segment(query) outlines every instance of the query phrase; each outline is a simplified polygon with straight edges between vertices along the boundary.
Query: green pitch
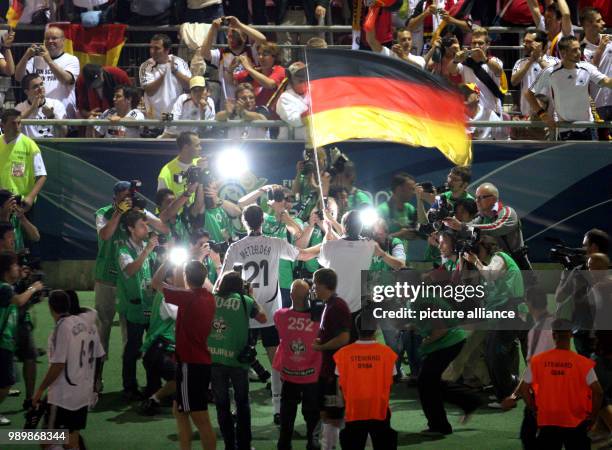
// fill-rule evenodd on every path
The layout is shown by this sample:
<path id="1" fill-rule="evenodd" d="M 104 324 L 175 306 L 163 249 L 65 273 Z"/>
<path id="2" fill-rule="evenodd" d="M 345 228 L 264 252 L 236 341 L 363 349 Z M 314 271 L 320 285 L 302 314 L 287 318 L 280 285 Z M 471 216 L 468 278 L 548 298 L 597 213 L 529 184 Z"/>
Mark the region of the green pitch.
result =
<path id="1" fill-rule="evenodd" d="M 104 391 L 98 404 L 88 415 L 87 429 L 82 432 L 89 450 L 107 449 L 112 450 L 159 450 L 178 449 L 176 426 L 169 407 L 163 408 L 160 415 L 153 417 L 142 416 L 138 412 L 138 403 L 127 404 L 121 397 L 121 339 L 118 322 L 112 331 L 110 358 L 104 368 Z M 512 411 L 505 413 L 485 408 L 478 410 L 469 423 L 464 426 L 456 425 L 461 412 L 449 405 L 447 409 L 450 421 L 454 428 L 455 433 L 445 438 L 433 439 L 420 436 L 418 432 L 426 427 L 426 422 L 419 403 L 416 388 L 403 385 L 394 385 L 391 398 L 392 425 L 399 433 L 399 449 L 484 449 L 488 450 L 521 449 L 518 437 L 522 415 L 522 405 Z M 273 424 L 270 394 L 262 383 L 251 383 L 251 404 L 253 440 L 252 445 L 257 450 L 275 450 L 278 428 Z M 36 332 L 36 346 L 46 348 L 47 338 L 53 326 L 46 303 L 35 306 Z M 23 426 L 22 396 L 17 398 L 8 397 L 0 406 L 0 413 L 7 415 L 14 423 L 5 429 L 17 429 Z M 305 427 L 299 409 L 293 446 L 296 450 L 305 448 Z M 218 435 L 217 449 L 223 449 L 223 442 L 217 426 L 214 404 L 210 406 L 211 419 Z M 93 306 L 93 292 L 81 292 L 80 297 L 83 306 Z M 38 366 L 38 382 L 43 378 L 48 363 L 45 356 L 40 358 Z M 3 449 L 36 449 L 40 447 L 20 445 L 16 446 L 3 446 Z M 138 375 L 141 385 L 144 385 L 144 370 L 140 363 Z M 21 379 L 21 367 L 18 363 L 19 381 L 16 387 L 24 391 Z M 264 365 L 269 366 L 263 351 L 259 351 L 260 360 Z M 194 442 L 193 449 L 200 448 L 199 442 Z"/>

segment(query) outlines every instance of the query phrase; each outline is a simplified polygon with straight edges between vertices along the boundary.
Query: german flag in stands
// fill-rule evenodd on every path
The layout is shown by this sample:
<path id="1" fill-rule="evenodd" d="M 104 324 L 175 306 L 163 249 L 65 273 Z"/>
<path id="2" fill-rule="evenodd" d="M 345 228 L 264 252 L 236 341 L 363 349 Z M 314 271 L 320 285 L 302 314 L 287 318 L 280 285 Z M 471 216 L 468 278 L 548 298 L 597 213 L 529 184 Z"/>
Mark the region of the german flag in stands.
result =
<path id="1" fill-rule="evenodd" d="M 14 29 L 17 25 L 23 13 L 25 5 L 25 0 L 13 0 L 6 14 L 7 24 Z"/>
<path id="2" fill-rule="evenodd" d="M 55 23 L 51 25 L 61 28 L 64 32 L 65 36 L 65 51 L 74 55 L 79 59 L 81 67 L 89 63 L 93 63 L 105 66 L 117 66 L 121 52 L 125 42 L 125 34 L 127 26 L 123 24 L 105 24 L 90 28 L 86 28 L 79 24 L 61 23 Z"/>
<path id="3" fill-rule="evenodd" d="M 311 100 L 311 111 L 305 119 L 310 130 L 313 145 L 317 147 L 350 139 L 376 139 L 401 143 L 413 146 L 436 147 L 450 160 L 459 166 L 471 163 L 471 142 L 466 133 L 465 110 L 462 97 L 443 80 L 403 61 L 370 52 L 333 49 L 306 49 L 307 74 Z"/>

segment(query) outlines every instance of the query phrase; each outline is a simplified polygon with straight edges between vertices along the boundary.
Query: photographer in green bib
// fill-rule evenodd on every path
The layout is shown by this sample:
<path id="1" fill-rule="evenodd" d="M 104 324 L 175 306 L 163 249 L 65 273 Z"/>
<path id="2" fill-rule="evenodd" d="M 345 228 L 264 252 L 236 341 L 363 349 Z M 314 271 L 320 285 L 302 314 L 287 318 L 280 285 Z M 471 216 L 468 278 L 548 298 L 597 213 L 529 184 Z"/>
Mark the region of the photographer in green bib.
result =
<path id="1" fill-rule="evenodd" d="M 126 331 L 127 339 L 124 347 L 122 371 L 123 393 L 127 400 L 142 400 L 142 395 L 138 389 L 136 374 L 136 364 L 139 357 L 144 334 L 149 324 L 154 293 L 151 286 L 152 272 L 152 252 L 158 245 L 158 238 L 156 234 L 150 234 L 146 216 L 142 211 L 134 209 L 126 213 L 122 225 L 127 233 L 128 240 L 119 244 L 117 255 L 118 262 L 117 291 L 118 302 L 117 309 L 120 316 L 121 325 Z"/>
<path id="2" fill-rule="evenodd" d="M 377 209 L 380 216 L 387 224 L 390 238 L 400 238 L 404 244 L 405 252 L 408 252 L 408 242 L 417 238 L 417 234 L 415 229 L 416 223 L 416 209 L 409 201 L 415 196 L 416 182 L 413 177 L 405 173 L 396 173 L 391 180 L 391 197 L 385 202 L 378 205 Z"/>
<path id="3" fill-rule="evenodd" d="M 192 209 L 184 206 L 188 204 L 189 199 L 199 186 L 196 182 L 186 185 L 184 192 L 177 197 L 172 190 L 165 188 L 158 190 L 155 197 L 155 201 L 158 209 L 159 217 L 169 228 L 169 233 L 167 236 L 175 243 L 181 245 L 186 245 L 189 241 L 189 237 L 193 216 L 191 215 Z"/>
<path id="4" fill-rule="evenodd" d="M 486 292 L 485 309 L 489 311 L 503 310 L 516 312 L 516 317 L 513 323 L 504 323 L 503 327 L 492 324 L 492 329 L 488 331 L 485 352 L 491 379 L 498 401 L 489 405 L 496 409 L 498 403 L 511 394 L 516 386 L 518 373 L 518 342 L 523 324 L 518 316 L 518 305 L 523 301 L 524 293 L 524 285 L 521 271 L 514 259 L 507 253 L 500 250 L 495 236 L 480 236 L 478 243 L 478 254 L 470 252 L 463 253 L 464 259 L 475 266 L 482 278 Z"/>

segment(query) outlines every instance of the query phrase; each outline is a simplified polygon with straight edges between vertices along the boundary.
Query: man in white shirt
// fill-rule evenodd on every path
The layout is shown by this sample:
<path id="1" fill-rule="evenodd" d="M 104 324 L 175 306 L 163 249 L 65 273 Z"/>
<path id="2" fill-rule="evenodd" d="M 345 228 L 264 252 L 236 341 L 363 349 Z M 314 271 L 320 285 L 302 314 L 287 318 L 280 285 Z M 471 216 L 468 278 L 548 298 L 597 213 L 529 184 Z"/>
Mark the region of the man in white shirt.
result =
<path id="1" fill-rule="evenodd" d="M 550 2 L 545 8 L 544 16 L 541 13 L 538 0 L 526 0 L 536 28 L 547 33 L 548 40 L 548 44 L 545 50 L 548 55 L 561 58 L 558 46 L 559 41 L 562 37 L 573 35 L 573 26 L 571 20 L 571 13 L 566 0 L 558 0 L 555 2 Z"/>
<path id="2" fill-rule="evenodd" d="M 64 291 L 52 291 L 48 301 L 51 315 L 56 323 L 53 333 L 49 336 L 48 347 L 49 369 L 32 399 L 32 403 L 35 408 L 48 388 L 48 429 L 65 429 L 69 431 L 69 448 L 79 448 L 79 431 L 85 429 L 88 409 L 94 397 L 94 383 L 96 370 L 100 367 L 101 359 L 105 354 L 96 327 L 79 315 L 70 315 L 70 299 Z"/>
<path id="3" fill-rule="evenodd" d="M 321 247 L 318 261 L 321 266 L 335 271 L 338 276 L 338 284 L 336 290 L 339 297 L 345 300 L 353 317 L 352 337 L 356 337 L 356 331 L 354 323 L 356 316 L 362 310 L 361 297 L 361 270 L 369 270 L 374 256 L 378 256 L 388 265 L 395 268 L 403 267 L 405 262 L 388 254 L 382 250 L 376 241 L 361 237 L 363 225 L 360 216 L 360 210 L 351 210 L 342 217 L 342 225 L 346 231 L 346 235 L 336 240 L 325 240 Z"/>
<path id="4" fill-rule="evenodd" d="M 20 83 L 27 73 L 37 73 L 43 78 L 47 98 L 58 100 L 62 102 L 65 108 L 67 118 L 76 118 L 76 104 L 75 83 L 80 71 L 79 59 L 73 55 L 64 52 L 64 33 L 60 28 L 50 27 L 45 31 L 44 45 L 34 44 L 28 48 L 15 69 L 15 79 Z"/>
<path id="5" fill-rule="evenodd" d="M 189 85 L 190 89 L 190 93 L 180 95 L 175 102 L 172 111 L 172 120 L 215 120 L 215 107 L 213 99 L 209 96 L 210 95 L 203 76 L 195 76 L 191 78 Z M 191 127 L 167 126 L 160 138 L 173 138 L 184 131 L 190 131 L 202 135 L 205 129 L 200 127 L 194 126 Z"/>
<path id="6" fill-rule="evenodd" d="M 164 113 L 170 113 L 178 96 L 188 89 L 191 73 L 188 64 L 182 59 L 169 53 L 173 41 L 165 34 L 156 34 L 151 38 L 149 50 L 151 58 L 146 61 L 140 66 L 139 75 L 140 84 L 145 92 L 145 104 L 148 118 L 155 119 L 160 119 Z"/>
<path id="7" fill-rule="evenodd" d="M 253 66 L 258 66 L 259 62 L 257 50 L 258 46 L 266 41 L 265 35 L 251 27 L 244 24 L 234 16 L 227 16 L 213 21 L 206 38 L 201 48 L 201 54 L 205 61 L 218 69 L 219 80 L 223 96 L 221 103 L 223 105 L 226 99 L 235 99 L 235 89 L 242 81 L 246 81 L 242 76 L 248 73 L 240 61 L 239 56 L 244 54 L 250 59 Z M 216 40 L 218 32 L 224 21 L 227 21 L 228 28 L 227 32 L 228 48 L 218 49 L 212 49 L 213 44 Z"/>
<path id="8" fill-rule="evenodd" d="M 500 121 L 501 119 L 496 113 L 483 107 L 480 101 L 480 90 L 474 83 L 459 86 L 460 90 L 463 95 L 466 109 L 467 122 L 480 121 Z M 471 136 L 473 140 L 485 140 L 503 138 L 503 128 L 481 127 L 468 127 L 466 131 Z"/>
<path id="9" fill-rule="evenodd" d="M 545 54 L 545 50 L 547 43 L 547 37 L 545 32 L 538 30 L 534 32 L 526 33 L 523 42 L 524 52 L 525 56 L 517 61 L 512 69 L 511 83 L 514 87 L 520 84 L 521 89 L 520 104 L 520 109 L 523 116 L 528 117 L 537 111 L 532 109 L 525 97 L 525 93 L 534 82 L 539 74 L 545 69 L 557 63 L 559 59 Z"/>
<path id="10" fill-rule="evenodd" d="M 256 99 L 253 87 L 250 83 L 242 83 L 236 87 L 236 100 L 226 99 L 225 109 L 216 114 L 216 121 L 231 121 L 248 122 L 256 120 L 265 120 L 268 118 L 258 110 L 261 108 L 256 107 Z M 228 139 L 269 139 L 268 128 L 245 126 L 243 127 L 233 127 L 228 130 L 227 135 Z"/>
<path id="11" fill-rule="evenodd" d="M 581 61 L 580 44 L 575 36 L 566 36 L 561 38 L 558 45 L 561 56 L 561 62 L 544 70 L 526 93 L 526 98 L 534 110 L 539 107 L 535 95 L 551 95 L 553 101 L 556 118 L 560 121 L 593 121 L 593 116 L 591 111 L 589 93 L 589 82 L 593 83 L 603 88 L 612 88 L 612 78 L 606 76 L 600 72 L 591 64 Z M 579 129 L 561 130 L 560 135 L 561 140 L 593 140 L 593 135 L 592 129 Z M 551 128 L 555 127 L 555 119 L 547 111 L 539 110 L 537 114 Z"/>
<path id="12" fill-rule="evenodd" d="M 144 114 L 137 108 L 141 97 L 139 89 L 131 86 L 124 86 L 120 85 L 115 90 L 113 98 L 113 107 L 108 109 L 101 114 L 99 120 L 108 120 L 112 123 L 121 120 L 145 120 Z M 129 138 L 140 138 L 141 127 L 128 127 L 117 125 L 105 125 L 103 126 L 97 126 L 93 127 L 94 134 L 90 137 L 97 137 L 116 138 L 120 137 Z"/>
<path id="13" fill-rule="evenodd" d="M 603 74 L 609 77 L 612 76 L 612 36 L 602 34 L 606 25 L 600 13 L 595 8 L 586 8 L 581 11 L 581 23 L 583 27 L 585 36 L 582 42 L 584 59 L 595 66 Z M 612 119 L 612 90 L 601 88 L 595 84 L 591 84 L 590 91 L 600 118 L 607 121 Z"/>
<path id="14" fill-rule="evenodd" d="M 383 46 L 381 44 L 376 38 L 375 30 L 366 31 L 366 39 L 373 52 L 382 54 L 386 56 L 401 59 L 424 70 L 425 68 L 425 59 L 420 56 L 411 55 L 412 43 L 412 34 L 407 28 L 400 28 L 396 30 L 396 35 L 395 42 L 391 49 Z"/>
<path id="15" fill-rule="evenodd" d="M 21 113 L 21 119 L 63 119 L 67 116 L 63 103 L 58 100 L 46 98 L 44 83 L 41 77 L 36 73 L 26 75 L 22 80 L 22 83 L 27 99 L 14 107 Z M 67 126 L 39 125 L 25 125 L 23 128 L 23 133 L 30 138 L 39 138 L 62 137 L 66 136 Z"/>
<path id="16" fill-rule="evenodd" d="M 503 65 L 502 61 L 495 57 L 488 56 L 488 51 L 490 40 L 487 30 L 483 28 L 478 28 L 473 31 L 470 50 L 461 51 L 457 53 L 449 66 L 449 75 L 455 75 L 458 73 L 462 75 L 464 84 L 475 83 L 480 90 L 480 101 L 484 109 L 492 111 L 501 117 L 502 111 L 502 100 L 504 96 L 500 89 L 501 78 L 503 71 Z"/>
<path id="17" fill-rule="evenodd" d="M 309 139 L 306 128 L 302 120 L 302 115 L 310 108 L 310 98 L 308 92 L 308 84 L 306 80 L 306 67 L 303 62 L 297 61 L 290 65 L 286 71 L 289 82 L 287 89 L 280 95 L 276 107 L 276 112 L 280 118 L 295 130 L 295 139 Z M 287 139 L 287 130 L 283 128 L 279 134 L 279 139 Z"/>

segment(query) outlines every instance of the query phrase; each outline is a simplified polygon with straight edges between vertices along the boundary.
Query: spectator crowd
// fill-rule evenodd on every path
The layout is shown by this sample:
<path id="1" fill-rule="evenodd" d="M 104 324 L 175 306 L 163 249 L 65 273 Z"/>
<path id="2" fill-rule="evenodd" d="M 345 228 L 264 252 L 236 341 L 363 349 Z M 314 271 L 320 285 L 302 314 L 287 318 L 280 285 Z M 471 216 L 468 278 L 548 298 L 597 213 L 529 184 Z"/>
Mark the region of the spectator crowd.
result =
<path id="1" fill-rule="evenodd" d="M 0 55 L 0 74 L 10 77 L 19 85 L 9 97 L 24 119 L 100 118 L 109 121 L 109 126 L 83 129 L 29 124 L 24 133 L 33 138 L 73 136 L 106 137 L 175 137 L 187 128 L 171 125 L 172 120 L 234 121 L 241 124 L 227 130 L 211 127 L 193 127 L 202 137 L 252 139 L 287 138 L 287 127 L 268 129 L 247 124 L 255 120 L 284 120 L 298 139 L 304 136 L 301 114 L 309 105 L 303 52 L 278 46 L 289 44 L 314 48 L 326 48 L 325 34 L 261 33 L 250 24 L 308 25 L 345 23 L 335 2 L 280 2 L 271 7 L 258 0 L 249 11 L 231 1 L 224 6 L 219 2 L 162 2 L 154 8 L 147 8 L 144 1 L 65 1 L 62 10 L 43 9 L 47 2 L 28 2 L 21 23 L 47 23 L 41 44 L 35 31 L 4 30 Z M 610 121 L 610 101 L 612 46 L 610 35 L 605 32 L 611 14 L 609 4 L 596 0 L 518 0 L 497 2 L 497 8 L 479 0 L 403 1 L 384 7 L 377 14 L 375 27 L 357 33 L 352 47 L 394 57 L 446 79 L 464 97 L 466 121 L 532 120 L 545 122 L 546 127 L 511 128 L 503 127 L 469 127 L 467 132 L 473 139 L 516 139 L 609 140 L 608 128 L 558 128 L 556 122 Z M 195 50 L 186 51 L 166 33 L 149 34 L 149 59 L 141 62 L 137 74 L 123 68 L 88 64 L 80 67 L 77 57 L 65 52 L 65 33 L 51 22 L 50 15 L 59 20 L 66 18 L 90 27 L 85 17 L 96 12 L 100 24 L 117 22 L 158 25 L 206 20 L 209 25 L 201 29 L 203 38 Z M 143 118 L 163 120 L 171 123 L 154 127 L 128 127 L 111 125 L 116 120 L 139 120 Z M 518 34 L 495 34 L 487 29 L 496 25 L 519 27 L 536 26 Z M 35 42 L 17 57 L 12 52 L 25 38 Z M 348 35 L 335 37 L 336 43 L 347 43 Z M 143 36 L 129 34 L 127 38 L 138 42 Z M 129 106 L 123 94 L 129 86 L 137 89 L 128 91 Z M 32 74 L 40 77 L 32 89 Z M 36 22 L 39 15 L 50 18 Z M 4 98 L 9 88 L 1 88 Z"/>

